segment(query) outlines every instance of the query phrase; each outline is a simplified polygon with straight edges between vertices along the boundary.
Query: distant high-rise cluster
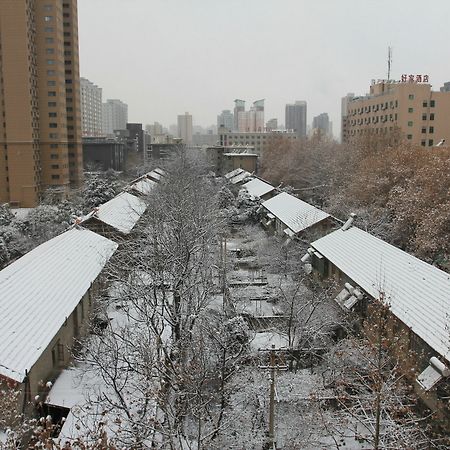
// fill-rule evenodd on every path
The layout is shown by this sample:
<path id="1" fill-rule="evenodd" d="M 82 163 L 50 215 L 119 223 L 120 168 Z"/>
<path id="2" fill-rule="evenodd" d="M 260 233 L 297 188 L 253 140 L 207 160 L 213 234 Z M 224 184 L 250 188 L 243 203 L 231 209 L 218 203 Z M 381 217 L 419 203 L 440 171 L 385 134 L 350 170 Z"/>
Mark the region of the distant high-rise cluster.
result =
<path id="1" fill-rule="evenodd" d="M 307 105 L 306 101 L 297 101 L 293 104 L 287 104 L 285 108 L 285 126 L 287 130 L 292 130 L 300 137 L 305 137 L 307 130 Z"/>
<path id="2" fill-rule="evenodd" d="M 245 100 L 235 99 L 234 118 L 234 127 L 233 131 L 242 132 L 262 132 L 265 130 L 264 121 L 264 99 L 255 101 L 249 111 L 245 110 Z"/>
<path id="3" fill-rule="evenodd" d="M 113 135 L 114 130 L 125 130 L 128 119 L 128 105 L 118 99 L 108 99 L 103 105 L 102 109 L 103 129 L 103 133 L 106 135 Z"/>
<path id="4" fill-rule="evenodd" d="M 35 1 L 0 0 L 0 66 L 1 70 L 0 85 L 0 135 L 1 139 L 0 156 L 0 203 L 8 203 L 14 207 L 32 207 L 36 205 L 45 189 L 51 188 L 63 197 L 67 195 L 70 185 L 78 185 L 83 177 L 81 127 L 77 0 L 57 0 Z"/>
<path id="5" fill-rule="evenodd" d="M 82 125 L 82 137 L 97 137 L 103 135 L 102 110 L 102 89 L 87 79 L 82 77 L 80 78 L 81 94 L 81 103 Z"/>

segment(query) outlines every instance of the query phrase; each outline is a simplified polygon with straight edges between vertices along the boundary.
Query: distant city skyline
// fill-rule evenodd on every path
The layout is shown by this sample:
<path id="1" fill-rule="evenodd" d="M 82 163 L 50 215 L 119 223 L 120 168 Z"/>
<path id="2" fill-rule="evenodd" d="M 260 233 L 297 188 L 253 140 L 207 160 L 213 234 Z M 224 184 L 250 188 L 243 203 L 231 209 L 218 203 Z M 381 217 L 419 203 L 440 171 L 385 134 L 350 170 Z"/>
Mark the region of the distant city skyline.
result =
<path id="1" fill-rule="evenodd" d="M 447 17 L 450 13 L 450 1 L 436 0 L 428 6 L 439 13 L 424 15 L 424 3 L 418 0 L 381 0 L 374 2 L 324 0 L 317 2 L 302 0 L 284 0 L 281 4 L 265 0 L 229 1 L 226 9 L 214 1 L 194 0 L 190 2 L 154 0 L 133 0 L 132 5 L 119 0 L 109 0 L 107 9 L 104 0 L 79 0 L 79 26 L 81 75 L 103 88 L 104 98 L 120 98 L 129 105 L 130 121 L 149 123 L 157 121 L 167 126 L 177 123 L 177 115 L 182 111 L 190 111 L 195 125 L 209 126 L 216 123 L 217 116 L 224 108 L 232 111 L 235 98 L 253 99 L 266 98 L 265 115 L 283 124 L 285 105 L 298 98 L 308 102 L 308 124 L 320 113 L 327 112 L 335 125 L 334 134 L 339 136 L 341 100 L 349 91 L 361 96 L 367 92 L 371 79 L 387 78 L 387 46 L 393 46 L 392 78 L 399 80 L 402 74 L 429 74 L 433 89 L 437 90 L 450 79 L 450 60 L 444 57 L 446 50 Z M 151 58 L 142 57 L 142 49 L 150 51 Z M 149 27 L 148 22 L 150 17 L 159 17 Z M 118 56 L 126 53 L 126 61 Z M 411 34 L 411 29 L 420 30 Z"/>

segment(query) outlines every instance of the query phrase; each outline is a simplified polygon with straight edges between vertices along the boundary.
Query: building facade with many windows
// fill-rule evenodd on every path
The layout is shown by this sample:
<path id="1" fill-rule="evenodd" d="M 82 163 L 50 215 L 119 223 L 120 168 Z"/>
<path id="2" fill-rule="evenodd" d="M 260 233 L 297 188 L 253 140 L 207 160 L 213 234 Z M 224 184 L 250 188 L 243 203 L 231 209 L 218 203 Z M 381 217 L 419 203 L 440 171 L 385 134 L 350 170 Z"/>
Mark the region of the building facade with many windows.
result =
<path id="1" fill-rule="evenodd" d="M 424 146 L 434 146 L 442 140 L 450 141 L 450 92 L 433 91 L 430 84 L 410 81 L 402 82 L 390 82 L 382 81 L 374 84 L 370 87 L 370 94 L 360 97 L 355 97 L 348 100 L 346 113 L 343 117 L 343 142 L 349 142 L 354 141 L 366 136 L 386 135 L 395 130 L 399 130 L 406 140 L 414 144 Z"/>
<path id="2" fill-rule="evenodd" d="M 125 130 L 128 122 L 128 105 L 120 100 L 118 99 L 108 99 L 102 106 L 103 134 L 109 136 L 113 136 L 115 130 Z"/>
<path id="3" fill-rule="evenodd" d="M 98 137 L 103 135 L 102 110 L 102 89 L 84 77 L 80 78 L 81 94 L 82 132 L 82 137 Z"/>
<path id="4" fill-rule="evenodd" d="M 66 196 L 71 185 L 77 185 L 83 180 L 82 156 L 79 70 L 78 49 L 77 0 L 0 0 L 0 113 L 4 119 L 0 123 L 0 202 L 10 203 L 13 207 L 34 207 L 45 189 L 52 188 Z"/>

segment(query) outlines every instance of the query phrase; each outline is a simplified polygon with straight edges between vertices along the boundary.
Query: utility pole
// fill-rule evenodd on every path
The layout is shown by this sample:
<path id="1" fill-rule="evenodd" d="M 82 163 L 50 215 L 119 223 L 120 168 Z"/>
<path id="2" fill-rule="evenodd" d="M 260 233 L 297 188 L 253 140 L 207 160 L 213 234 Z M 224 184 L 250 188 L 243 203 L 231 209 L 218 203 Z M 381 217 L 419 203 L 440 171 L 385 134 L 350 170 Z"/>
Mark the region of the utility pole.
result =
<path id="1" fill-rule="evenodd" d="M 269 439 L 267 448 L 271 450 L 276 450 L 277 448 L 276 440 L 275 435 L 275 375 L 277 370 L 286 370 L 289 368 L 285 365 L 276 365 L 276 352 L 283 349 L 276 349 L 273 343 L 270 349 L 259 349 L 259 351 L 270 351 L 270 366 L 259 366 L 259 368 L 264 369 L 270 369 L 270 383 L 269 406 L 269 424 L 268 437 Z"/>

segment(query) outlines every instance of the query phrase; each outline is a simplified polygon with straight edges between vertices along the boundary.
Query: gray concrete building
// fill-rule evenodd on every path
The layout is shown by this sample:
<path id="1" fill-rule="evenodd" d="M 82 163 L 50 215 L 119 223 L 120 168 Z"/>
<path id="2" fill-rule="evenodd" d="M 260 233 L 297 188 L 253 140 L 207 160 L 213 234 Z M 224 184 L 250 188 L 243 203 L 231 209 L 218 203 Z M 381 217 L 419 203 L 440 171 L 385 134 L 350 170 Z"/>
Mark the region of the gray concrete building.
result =
<path id="1" fill-rule="evenodd" d="M 229 130 L 233 130 L 234 128 L 234 114 L 229 110 L 223 110 L 222 113 L 217 116 L 217 128 L 219 128 L 222 126 Z"/>
<path id="2" fill-rule="evenodd" d="M 128 121 L 128 105 L 118 99 L 108 99 L 103 105 L 102 109 L 103 125 L 103 134 L 112 136 L 115 130 L 122 130 L 126 129 L 126 125 Z"/>
<path id="3" fill-rule="evenodd" d="M 307 130 L 307 105 L 306 101 L 297 101 L 293 104 L 287 104 L 285 108 L 285 124 L 286 130 L 292 130 L 300 137 L 305 137 Z"/>
<path id="4" fill-rule="evenodd" d="M 192 116 L 187 112 L 183 115 L 178 115 L 177 124 L 177 136 L 182 139 L 184 144 L 191 145 L 193 141 L 193 129 Z"/>

